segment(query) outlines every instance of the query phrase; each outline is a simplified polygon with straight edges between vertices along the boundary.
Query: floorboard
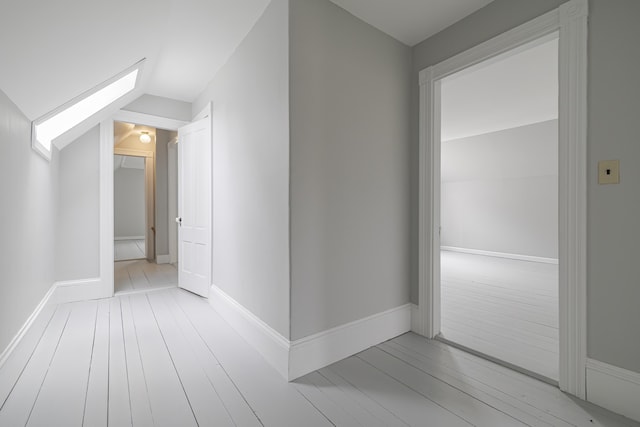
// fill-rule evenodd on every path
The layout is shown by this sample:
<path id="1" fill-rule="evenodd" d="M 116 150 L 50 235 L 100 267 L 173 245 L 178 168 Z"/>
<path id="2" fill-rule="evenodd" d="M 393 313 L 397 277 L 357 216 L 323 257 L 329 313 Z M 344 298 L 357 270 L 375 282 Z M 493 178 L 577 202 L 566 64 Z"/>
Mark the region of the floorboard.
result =
<path id="1" fill-rule="evenodd" d="M 152 263 L 146 260 L 135 260 L 131 261 L 119 261 L 114 263 L 114 287 L 116 295 L 121 295 L 148 291 L 174 287 L 177 287 L 178 281 L 178 274 L 176 266 L 169 264 L 158 264 Z"/>
<path id="2" fill-rule="evenodd" d="M 0 370 L 0 408 L 2 407 L 29 362 L 41 340 L 48 325 L 56 311 L 56 307 L 52 305 L 47 305 L 43 309 L 33 323 L 21 341 L 19 345 L 10 355 Z"/>
<path id="3" fill-rule="evenodd" d="M 114 241 L 114 257 L 116 261 L 132 260 L 145 258 L 145 239 L 132 239 L 130 240 L 118 240 Z"/>
<path id="4" fill-rule="evenodd" d="M 109 345 L 109 370 L 108 374 L 109 378 L 108 397 L 108 424 L 115 426 L 131 426 L 131 408 L 129 390 L 129 377 L 128 372 L 122 309 L 120 298 L 114 298 L 110 300 L 109 329 L 110 342 Z"/>
<path id="5" fill-rule="evenodd" d="M 63 305 L 57 309 L 43 336 L 10 394 L 0 409 L 0 426 L 25 426 L 29 418 L 56 351 L 70 314 L 70 305 Z"/>
<path id="6" fill-rule="evenodd" d="M 364 361 L 380 371 L 385 373 L 412 390 L 463 419 L 472 425 L 489 427 L 496 426 L 525 426 L 523 422 L 517 420 L 507 413 L 501 411 L 439 380 L 400 359 L 394 357 L 380 349 L 374 348 L 361 353 L 359 357 Z"/>
<path id="7" fill-rule="evenodd" d="M 0 390 L 9 390 L 0 410 L 0 427 L 34 426 L 211 426 L 359 426 L 366 427 L 445 426 L 558 426 L 640 427 L 637 423 L 568 396 L 552 386 L 441 343 L 408 333 L 288 383 L 215 312 L 206 300 L 179 289 L 124 295 L 105 300 L 66 304 L 44 310 L 6 364 L 0 370 Z"/>
<path id="8" fill-rule="evenodd" d="M 329 415 L 335 424 L 337 419 L 348 416 L 348 419 L 353 421 L 352 425 L 376 427 L 380 427 L 390 425 L 406 425 L 398 419 L 394 417 L 392 423 L 386 423 L 370 409 L 375 403 L 371 400 L 369 407 L 358 400 L 340 386 L 330 381 L 319 372 L 314 372 L 294 382 L 299 391 L 305 395 L 308 400 L 316 402 L 317 407 L 326 414 L 332 414 L 341 410 L 347 415 L 339 414 L 334 417 L 334 415 Z M 389 412 L 385 415 L 392 415 Z"/>
<path id="9" fill-rule="evenodd" d="M 446 340 L 555 381 L 559 379 L 559 338 L 558 265 L 454 252 L 442 250 L 441 255 L 441 334 Z"/>
<path id="10" fill-rule="evenodd" d="M 137 328 L 133 316 L 129 297 L 124 296 L 120 298 L 122 318 L 122 326 L 125 348 L 125 356 L 129 403 L 130 407 L 129 414 L 130 423 L 136 427 L 145 427 L 154 425 L 154 421 L 151 406 L 149 391 L 139 345 L 138 334 Z M 115 423 L 112 425 L 119 425 Z"/>
<path id="11" fill-rule="evenodd" d="M 330 369 L 363 392 L 380 405 L 386 408 L 408 425 L 420 425 L 427 420 L 434 425 L 438 425 L 455 427 L 472 425 L 447 409 L 440 406 L 431 400 L 426 398 L 390 376 L 367 363 L 358 357 L 352 357 L 331 365 Z"/>
<path id="12" fill-rule="evenodd" d="M 144 369 L 148 395 L 155 426 L 181 426 L 186 427 L 197 426 L 193 410 L 185 393 L 183 385 L 162 336 L 145 294 L 138 294 L 123 298 L 130 299 L 131 309 L 140 351 L 140 355 Z"/>
<path id="13" fill-rule="evenodd" d="M 198 425 L 234 426 L 233 422 L 215 389 L 209 381 L 206 373 L 199 363 L 195 354 L 190 348 L 187 338 L 181 333 L 168 309 L 164 300 L 158 294 L 146 294 L 162 336 L 169 352 L 173 363 Z"/>
<path id="14" fill-rule="evenodd" d="M 558 420 L 550 423 L 552 425 L 600 426 L 640 426 L 640 424 L 609 413 L 610 418 L 605 418 L 603 422 L 599 423 L 598 418 L 602 409 L 584 402 L 576 401 L 555 387 L 486 360 L 474 356 L 437 341 L 430 341 L 411 333 L 400 336 L 390 342 L 398 344 L 408 351 L 412 352 L 420 357 L 430 359 L 439 365 L 451 369 L 460 373 L 466 381 L 476 381 L 483 384 L 491 389 L 502 392 L 531 407 L 544 411 Z"/>
<path id="15" fill-rule="evenodd" d="M 172 291 L 179 304 L 211 351 L 225 368 L 236 385 L 243 393 L 247 401 L 263 425 L 276 426 L 328 426 L 333 425 L 292 386 L 285 382 L 279 374 L 241 338 L 231 330 L 221 317 L 213 311 L 206 301 L 194 300 L 194 295 L 178 290 Z"/>
<path id="16" fill-rule="evenodd" d="M 204 370 L 211 385 L 222 400 L 225 407 L 236 425 L 252 427 L 261 425 L 259 420 L 247 402 L 243 395 L 230 378 L 225 370 L 207 346 L 184 313 L 181 308 L 177 306 L 172 296 L 165 292 L 154 294 L 154 297 L 158 297 L 164 300 L 181 332 L 187 339 L 191 348 L 196 356 L 197 362 Z"/>
<path id="17" fill-rule="evenodd" d="M 31 427 L 68 426 L 81 425 L 84 413 L 91 358 L 96 324 L 97 304 L 94 300 L 85 303 L 73 304 L 72 309 L 58 346 L 40 390 L 27 425 Z"/>
<path id="18" fill-rule="evenodd" d="M 85 399 L 85 405 L 82 425 L 89 427 L 102 427 L 107 426 L 109 379 L 109 346 L 110 336 L 109 332 L 110 322 L 110 312 L 109 300 L 100 300 L 98 303 L 93 346 L 90 361 L 89 379 Z"/>
<path id="19" fill-rule="evenodd" d="M 375 418 L 379 424 L 393 427 L 409 425 L 391 410 L 381 405 L 375 400 L 370 397 L 365 391 L 361 390 L 328 367 L 319 370 L 318 373 L 331 384 L 330 388 L 326 388 L 326 392 L 334 395 L 339 391 L 348 397 L 347 405 L 355 407 L 357 405 L 361 407 Z M 305 376 L 295 382 L 301 382 L 306 380 Z"/>

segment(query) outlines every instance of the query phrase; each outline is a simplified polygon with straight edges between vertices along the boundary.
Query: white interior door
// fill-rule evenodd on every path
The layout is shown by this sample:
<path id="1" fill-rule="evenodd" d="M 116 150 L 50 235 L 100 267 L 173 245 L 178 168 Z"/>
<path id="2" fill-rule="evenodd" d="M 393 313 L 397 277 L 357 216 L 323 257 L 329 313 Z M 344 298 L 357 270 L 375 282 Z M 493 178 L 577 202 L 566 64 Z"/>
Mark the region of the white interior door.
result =
<path id="1" fill-rule="evenodd" d="M 207 298 L 211 282 L 211 146 L 212 141 L 211 132 L 211 121 L 208 117 L 180 128 L 178 132 L 178 220 L 179 226 L 178 240 L 179 254 L 179 286 L 187 290 Z"/>

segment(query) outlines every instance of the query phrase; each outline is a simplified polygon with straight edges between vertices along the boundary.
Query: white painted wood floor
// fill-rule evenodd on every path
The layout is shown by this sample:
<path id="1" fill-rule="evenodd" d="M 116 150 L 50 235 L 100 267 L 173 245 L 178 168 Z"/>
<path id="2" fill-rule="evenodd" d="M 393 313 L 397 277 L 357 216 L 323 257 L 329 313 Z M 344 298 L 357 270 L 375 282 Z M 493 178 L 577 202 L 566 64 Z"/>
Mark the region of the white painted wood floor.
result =
<path id="1" fill-rule="evenodd" d="M 311 427 L 318 426 L 535 426 L 636 426 L 640 425 L 594 406 L 568 397 L 554 387 L 445 345 L 409 333 L 287 384 L 211 307 L 207 301 L 180 289 L 173 289 L 122 296 L 104 300 L 47 306 L 0 372 L 0 426 L 90 426 L 277 426 Z"/>
<path id="2" fill-rule="evenodd" d="M 118 240 L 114 241 L 114 257 L 115 261 L 142 259 L 146 259 L 145 252 L 145 239 L 136 239 L 134 240 Z"/>
<path id="3" fill-rule="evenodd" d="M 119 261 L 114 263 L 114 288 L 116 294 L 144 291 L 155 289 L 174 287 L 178 286 L 178 274 L 176 266 L 169 264 L 157 264 L 149 262 L 146 260 L 135 260 L 133 261 Z"/>
<path id="4" fill-rule="evenodd" d="M 558 265 L 446 251 L 441 251 L 441 335 L 447 340 L 532 372 L 554 381 L 558 381 L 559 351 L 558 326 L 559 322 L 558 283 Z"/>

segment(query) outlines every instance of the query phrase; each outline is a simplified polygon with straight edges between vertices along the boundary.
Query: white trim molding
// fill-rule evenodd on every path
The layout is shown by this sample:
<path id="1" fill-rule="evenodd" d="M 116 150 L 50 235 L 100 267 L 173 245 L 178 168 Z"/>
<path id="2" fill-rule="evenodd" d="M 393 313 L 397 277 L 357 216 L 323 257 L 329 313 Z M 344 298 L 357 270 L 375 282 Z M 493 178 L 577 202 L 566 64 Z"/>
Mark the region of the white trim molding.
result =
<path id="1" fill-rule="evenodd" d="M 419 308 L 412 330 L 429 338 L 435 337 L 440 331 L 440 264 L 440 83 L 443 78 L 499 55 L 556 37 L 559 38 L 559 270 L 560 284 L 559 300 L 560 312 L 560 374 L 559 385 L 562 390 L 584 399 L 586 391 L 585 376 L 586 350 L 586 222 L 587 72 L 587 46 L 588 0 L 570 0 L 559 7 L 533 20 L 420 72 L 419 156 Z"/>
<path id="2" fill-rule="evenodd" d="M 48 291 L 21 328 L 5 349 L 0 354 L 0 370 L 6 362 L 30 329 L 35 321 L 42 311 L 45 306 L 49 304 L 56 290 L 56 286 L 52 285 Z"/>
<path id="3" fill-rule="evenodd" d="M 113 167 L 114 159 L 114 124 L 113 120 L 106 120 L 100 124 L 100 140 L 99 157 L 100 161 L 99 178 L 99 184 L 100 192 L 99 196 L 100 204 L 100 215 L 99 219 L 100 233 L 100 259 L 99 263 L 101 287 L 101 297 L 106 298 L 113 296 L 114 292 L 114 194 L 114 171 Z"/>
<path id="4" fill-rule="evenodd" d="M 475 249 L 447 246 L 441 246 L 440 250 L 443 251 L 471 254 L 518 260 L 550 264 L 558 264 L 560 261 L 556 258 L 543 257 L 509 253 L 498 252 Z"/>
<path id="5" fill-rule="evenodd" d="M 268 325 L 247 309 L 215 285 L 211 286 L 209 303 L 230 325 L 272 365 L 281 376 L 288 381 L 293 380 L 409 331 L 411 324 L 411 303 L 385 311 L 294 341 L 290 341 Z"/>
<path id="6" fill-rule="evenodd" d="M 632 419 L 640 422 L 640 374 L 595 360 L 587 358 L 586 365 L 587 399 L 590 402 Z"/>
<path id="7" fill-rule="evenodd" d="M 586 399 L 586 381 L 585 366 L 587 358 L 586 271 L 587 267 L 587 68 L 588 0 L 572 0 L 559 7 L 560 32 L 559 49 L 559 238 L 559 315 L 560 352 L 559 383 L 561 389 L 582 399 Z"/>
<path id="8" fill-rule="evenodd" d="M 56 282 L 53 287 L 54 291 L 48 302 L 52 304 L 62 304 L 72 302 L 91 300 L 110 297 L 111 295 L 105 297 L 103 282 L 100 277 L 80 280 L 64 281 Z"/>
<path id="9" fill-rule="evenodd" d="M 291 381 L 316 370 L 403 334 L 410 330 L 411 322 L 411 303 L 388 310 L 291 342 L 289 356 L 288 380 Z"/>
<path id="10" fill-rule="evenodd" d="M 114 241 L 118 241 L 135 240 L 141 240 L 145 239 L 145 236 L 126 236 L 122 237 L 114 237 Z"/>
<path id="11" fill-rule="evenodd" d="M 121 110 L 112 115 L 112 120 L 158 128 L 170 130 L 177 130 L 178 128 L 188 124 L 188 122 L 159 116 L 125 110 Z"/>
<path id="12" fill-rule="evenodd" d="M 268 325 L 226 293 L 215 285 L 211 285 L 209 303 L 215 310 L 219 314 L 252 346 L 278 371 L 283 378 L 288 379 L 288 357 L 290 341 Z"/>

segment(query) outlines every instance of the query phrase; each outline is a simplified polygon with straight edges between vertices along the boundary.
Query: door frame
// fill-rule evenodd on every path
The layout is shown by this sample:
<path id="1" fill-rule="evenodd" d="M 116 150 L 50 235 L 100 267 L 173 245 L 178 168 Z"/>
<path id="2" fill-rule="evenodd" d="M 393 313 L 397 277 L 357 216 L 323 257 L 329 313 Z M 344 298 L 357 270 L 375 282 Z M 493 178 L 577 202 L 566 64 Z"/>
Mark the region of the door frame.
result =
<path id="1" fill-rule="evenodd" d="M 169 246 L 169 263 L 174 264 L 178 262 L 178 229 L 176 219 L 178 216 L 178 186 L 177 182 L 178 176 L 178 153 L 177 144 L 178 140 L 177 137 L 168 142 L 168 200 L 169 206 L 168 210 L 169 234 L 168 238 Z"/>
<path id="2" fill-rule="evenodd" d="M 114 293 L 114 249 L 113 245 L 114 237 L 114 204 L 113 179 L 114 145 L 114 122 L 118 121 L 138 124 L 168 130 L 176 130 L 189 122 L 141 113 L 120 110 L 110 118 L 101 122 L 100 127 L 100 152 L 99 156 L 100 170 L 100 274 L 100 295 L 104 298 L 112 297 Z"/>
<path id="3" fill-rule="evenodd" d="M 586 328 L 587 152 L 587 58 L 588 0 L 570 0 L 558 8 L 440 63 L 422 70 L 419 75 L 420 92 L 419 137 L 419 305 L 411 330 L 429 338 L 435 338 L 440 331 L 440 143 L 440 82 L 444 77 L 554 33 L 558 33 L 559 43 L 559 289 L 559 333 L 560 339 L 559 388 L 582 399 L 586 398 Z"/>

